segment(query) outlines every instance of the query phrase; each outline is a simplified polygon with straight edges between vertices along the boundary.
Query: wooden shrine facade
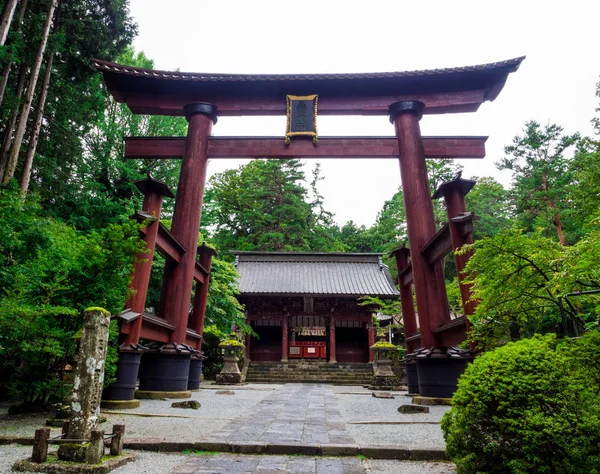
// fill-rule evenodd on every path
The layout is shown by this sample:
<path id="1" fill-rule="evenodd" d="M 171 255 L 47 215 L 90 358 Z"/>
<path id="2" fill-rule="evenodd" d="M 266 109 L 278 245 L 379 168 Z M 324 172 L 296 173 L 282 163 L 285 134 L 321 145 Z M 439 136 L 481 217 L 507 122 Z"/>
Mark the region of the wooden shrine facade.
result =
<path id="1" fill-rule="evenodd" d="M 289 361 L 293 359 L 327 360 L 332 363 L 364 363 L 373 360 L 369 348 L 374 342 L 373 310 L 359 305 L 358 299 L 363 296 L 397 299 L 399 294 L 393 283 L 387 266 L 382 263 L 380 254 L 318 253 L 256 252 L 235 252 L 238 271 L 240 275 L 240 302 L 245 305 L 247 319 L 258 337 L 247 337 L 247 357 L 253 361 Z"/>
<path id="2" fill-rule="evenodd" d="M 405 202 L 409 252 L 402 252 L 402 272 L 405 289 L 412 284 L 418 311 L 419 327 L 418 344 L 428 349 L 420 369 L 431 374 L 440 373 L 439 366 L 449 362 L 447 331 L 440 331 L 451 324 L 441 258 L 448 246 L 465 240 L 469 217 L 462 214 L 450 216 L 448 229 L 438 231 L 435 225 L 425 162 L 429 158 L 483 158 L 486 137 L 421 137 L 420 125 L 421 117 L 433 114 L 475 112 L 484 102 L 496 99 L 510 74 L 516 71 L 524 57 L 500 62 L 467 67 L 414 71 L 355 74 L 256 75 L 191 73 L 152 70 L 93 60 L 93 66 L 102 73 L 108 90 L 118 102 L 125 103 L 133 113 L 178 116 L 185 116 L 189 123 L 186 137 L 128 138 L 126 149 L 126 158 L 182 158 L 182 163 L 169 240 L 178 247 L 165 268 L 159 315 L 163 327 L 153 327 L 162 336 L 153 338 L 160 347 L 151 355 L 144 353 L 140 370 L 153 379 L 157 370 L 163 373 L 160 387 L 176 392 L 186 378 L 193 349 L 182 346 L 191 338 L 200 348 L 202 332 L 201 317 L 190 324 L 190 304 L 194 279 L 203 280 L 202 287 L 206 292 L 210 269 L 203 265 L 205 272 L 198 272 L 197 244 L 208 162 L 209 158 L 398 158 Z M 321 137 L 284 139 L 284 120 L 281 137 L 212 137 L 212 129 L 218 118 L 230 116 L 286 115 L 290 97 L 314 97 L 313 115 L 316 125 L 318 100 L 318 115 L 357 115 L 388 116 L 395 132 L 388 137 Z M 122 348 L 123 352 L 136 345 L 141 332 L 132 329 L 137 323 L 150 336 L 152 318 L 139 317 L 121 326 L 129 344 Z M 145 278 L 138 278 L 136 273 L 133 285 L 138 294 L 144 294 Z M 452 341 L 464 338 L 466 327 L 464 320 Z M 167 235 L 156 222 L 151 235 Z M 141 297 L 135 313 L 143 314 Z"/>

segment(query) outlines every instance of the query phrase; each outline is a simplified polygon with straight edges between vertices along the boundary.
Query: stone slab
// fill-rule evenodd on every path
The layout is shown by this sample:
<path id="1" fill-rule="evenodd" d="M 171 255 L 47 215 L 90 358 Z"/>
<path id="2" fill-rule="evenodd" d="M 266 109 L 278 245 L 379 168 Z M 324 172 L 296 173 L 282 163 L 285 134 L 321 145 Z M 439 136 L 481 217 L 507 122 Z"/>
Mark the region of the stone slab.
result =
<path id="1" fill-rule="evenodd" d="M 398 412 L 404 414 L 426 413 L 430 413 L 429 406 L 423 405 L 416 405 L 405 404 L 407 405 L 402 405 L 398 408 Z"/>
<path id="2" fill-rule="evenodd" d="M 102 409 L 118 410 L 125 409 L 134 409 L 140 406 L 140 399 L 134 399 L 132 400 L 102 400 L 100 405 Z"/>
<path id="3" fill-rule="evenodd" d="M 419 396 L 414 396 L 412 400 L 413 404 L 422 405 L 427 405 L 431 406 L 436 405 L 440 405 L 451 406 L 451 398 L 426 397 L 418 395 Z"/>
<path id="4" fill-rule="evenodd" d="M 372 392 L 372 397 L 384 399 L 393 399 L 395 398 L 391 391 L 386 391 L 388 392 L 382 391 L 376 391 Z"/>
<path id="5" fill-rule="evenodd" d="M 53 459 L 56 460 L 43 463 L 33 463 L 30 458 L 16 462 L 13 467 L 13 470 L 19 472 L 34 472 L 50 474 L 105 474 L 136 459 L 136 456 L 131 454 L 125 454 L 116 458 L 109 459 L 100 464 L 93 465 L 80 463 L 62 461 L 58 461 L 54 455 Z"/>
<path id="6" fill-rule="evenodd" d="M 191 398 L 193 393 L 189 390 L 185 391 L 146 391 L 136 390 L 135 395 L 136 399 L 170 399 L 168 398 L 176 399 Z"/>

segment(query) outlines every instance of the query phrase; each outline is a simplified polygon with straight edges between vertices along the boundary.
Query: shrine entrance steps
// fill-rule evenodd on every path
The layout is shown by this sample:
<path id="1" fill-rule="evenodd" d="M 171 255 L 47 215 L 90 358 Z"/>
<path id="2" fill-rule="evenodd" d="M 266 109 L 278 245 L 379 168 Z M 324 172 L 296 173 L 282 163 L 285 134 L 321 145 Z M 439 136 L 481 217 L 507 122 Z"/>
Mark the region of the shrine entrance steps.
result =
<path id="1" fill-rule="evenodd" d="M 370 384 L 373 377 L 373 365 L 368 363 L 337 363 L 333 364 L 323 361 L 302 361 L 298 360 L 287 363 L 277 362 L 250 362 L 247 374 L 246 381 L 250 383 L 326 383 L 340 385 L 363 385 Z"/>

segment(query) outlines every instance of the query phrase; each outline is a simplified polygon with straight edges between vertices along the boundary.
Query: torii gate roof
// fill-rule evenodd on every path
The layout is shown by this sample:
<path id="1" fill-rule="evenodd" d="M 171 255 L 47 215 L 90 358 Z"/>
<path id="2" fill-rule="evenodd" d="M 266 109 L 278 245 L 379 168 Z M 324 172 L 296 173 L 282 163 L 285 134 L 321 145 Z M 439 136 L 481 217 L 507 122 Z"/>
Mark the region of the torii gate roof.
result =
<path id="1" fill-rule="evenodd" d="M 93 59 L 92 64 L 104 77 L 108 89 L 117 101 L 126 103 L 134 113 L 166 115 L 183 115 L 183 106 L 188 103 L 208 102 L 218 106 L 220 116 L 245 115 L 283 115 L 286 111 L 285 95 L 298 95 L 319 94 L 319 115 L 387 115 L 389 104 L 401 100 L 420 100 L 425 103 L 425 113 L 475 112 L 484 101 L 494 100 L 502 89 L 509 74 L 518 70 L 524 56 L 504 61 L 472 66 L 428 70 L 374 73 L 326 74 L 232 74 L 192 73 L 154 70 L 134 67 Z"/>

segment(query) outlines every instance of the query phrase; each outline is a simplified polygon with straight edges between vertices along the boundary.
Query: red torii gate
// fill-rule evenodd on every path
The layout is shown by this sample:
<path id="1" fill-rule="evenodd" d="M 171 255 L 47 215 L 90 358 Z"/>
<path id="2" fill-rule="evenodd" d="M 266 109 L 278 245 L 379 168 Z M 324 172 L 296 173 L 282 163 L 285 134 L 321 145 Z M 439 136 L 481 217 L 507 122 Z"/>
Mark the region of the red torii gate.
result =
<path id="1" fill-rule="evenodd" d="M 450 321 L 445 285 L 438 249 L 432 243 L 448 243 L 448 238 L 437 238 L 425 164 L 425 158 L 484 158 L 486 137 L 421 137 L 419 122 L 423 114 L 475 112 L 483 102 L 497 97 L 510 73 L 516 71 L 524 57 L 501 62 L 468 67 L 418 71 L 360 74 L 257 75 L 191 73 L 150 70 L 93 60 L 94 67 L 103 74 L 108 90 L 118 102 L 126 103 L 133 113 L 179 116 L 185 116 L 189 123 L 187 137 L 128 138 L 126 142 L 126 158 L 183 158 L 171 231 L 162 230 L 164 241 L 177 242 L 185 251 L 166 266 L 158 321 L 153 321 L 154 340 L 166 343 L 151 357 L 155 370 L 178 375 L 175 380 L 164 376 L 158 385 L 163 390 L 182 391 L 184 375 L 189 368 L 190 353 L 180 348 L 188 339 L 188 312 L 194 277 L 198 278 L 196 250 L 208 158 L 399 158 L 405 202 L 409 243 L 411 250 L 410 277 L 415 289 L 420 329 L 420 344 L 432 349 L 428 354 L 428 364 L 423 364 L 424 375 L 435 375 L 447 360 L 444 342 L 435 334 Z M 212 127 L 218 116 L 286 115 L 286 94 L 304 95 L 317 94 L 319 115 L 389 115 L 396 137 L 320 137 L 317 145 L 301 138 L 286 146 L 282 137 L 211 137 Z M 469 215 L 450 215 L 451 244 L 466 234 L 457 232 L 458 219 L 469 220 Z M 128 343 L 135 346 L 137 337 L 144 332 L 144 316 L 140 320 L 141 331 L 128 331 Z M 169 326 L 169 331 L 160 330 L 161 324 Z M 134 321 L 123 327 L 133 327 Z"/>

